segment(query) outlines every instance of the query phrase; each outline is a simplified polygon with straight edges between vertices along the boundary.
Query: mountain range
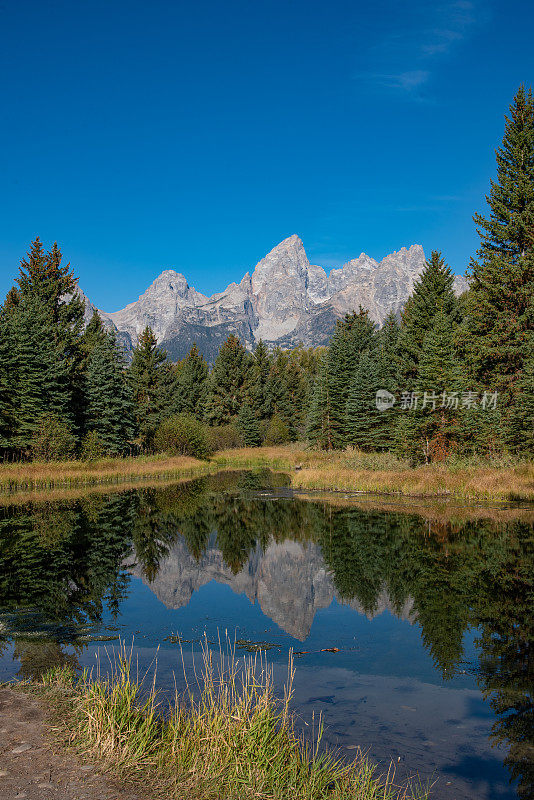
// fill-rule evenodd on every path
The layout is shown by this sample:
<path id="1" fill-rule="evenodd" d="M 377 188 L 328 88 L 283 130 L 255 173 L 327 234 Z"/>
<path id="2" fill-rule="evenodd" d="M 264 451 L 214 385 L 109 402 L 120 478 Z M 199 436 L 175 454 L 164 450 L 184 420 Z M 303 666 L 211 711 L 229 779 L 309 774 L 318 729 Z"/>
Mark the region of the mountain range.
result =
<path id="1" fill-rule="evenodd" d="M 336 319 L 362 306 L 368 309 L 373 320 L 380 325 L 389 312 L 400 312 L 424 267 L 425 257 L 422 246 L 416 244 L 393 253 L 378 262 L 364 253 L 328 273 L 320 266 L 310 264 L 301 239 L 293 234 L 273 248 L 239 283 L 231 283 L 224 291 L 207 297 L 189 285 L 184 275 L 170 269 L 162 272 L 138 299 L 119 311 L 108 313 L 97 309 L 81 290 L 80 294 L 85 303 L 87 321 L 96 309 L 107 326 L 113 328 L 127 352 L 133 348 L 141 331 L 149 324 L 173 361 L 183 358 L 195 342 L 208 361 L 212 362 L 225 339 L 233 332 L 250 350 L 261 339 L 270 346 L 292 347 L 301 342 L 306 346 L 325 345 L 330 338 Z M 467 288 L 465 279 L 457 276 L 454 290 L 459 294 Z"/>

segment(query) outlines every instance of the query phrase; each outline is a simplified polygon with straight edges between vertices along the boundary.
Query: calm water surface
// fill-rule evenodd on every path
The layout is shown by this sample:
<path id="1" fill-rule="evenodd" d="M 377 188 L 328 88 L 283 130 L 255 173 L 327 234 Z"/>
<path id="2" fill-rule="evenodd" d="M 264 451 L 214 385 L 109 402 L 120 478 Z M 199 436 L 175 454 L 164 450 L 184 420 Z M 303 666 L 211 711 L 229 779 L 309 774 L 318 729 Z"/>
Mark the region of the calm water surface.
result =
<path id="1" fill-rule="evenodd" d="M 534 528 L 529 521 L 429 521 L 428 515 L 330 504 L 324 500 L 296 499 L 284 490 L 285 476 L 266 473 L 227 473 L 165 488 L 90 495 L 71 501 L 15 505 L 0 509 L 0 680 L 37 675 L 55 663 L 71 663 L 78 667 L 106 664 L 106 651 L 133 637 L 135 657 L 144 669 L 157 655 L 160 687 L 171 689 L 181 672 L 180 638 L 188 666 L 205 635 L 213 645 L 227 631 L 242 653 L 261 642 L 282 688 L 290 649 L 296 653 L 295 710 L 304 729 L 318 711 L 326 722 L 326 740 L 350 756 L 359 745 L 379 764 L 398 763 L 399 776 L 417 774 L 436 781 L 432 796 L 440 800 L 533 798 L 534 794 L 533 618 L 534 580 Z"/>

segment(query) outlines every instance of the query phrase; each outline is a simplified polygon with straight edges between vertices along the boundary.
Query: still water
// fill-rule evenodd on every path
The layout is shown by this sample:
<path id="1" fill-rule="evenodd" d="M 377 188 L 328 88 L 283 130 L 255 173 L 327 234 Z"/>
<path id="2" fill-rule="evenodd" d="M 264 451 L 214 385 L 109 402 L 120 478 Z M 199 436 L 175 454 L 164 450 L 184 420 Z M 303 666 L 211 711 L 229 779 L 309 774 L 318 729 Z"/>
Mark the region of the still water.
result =
<path id="1" fill-rule="evenodd" d="M 325 740 L 350 757 L 358 745 L 385 769 L 393 758 L 400 776 L 416 774 L 435 782 L 432 796 L 439 800 L 503 800 L 534 797 L 533 613 L 534 587 L 534 525 L 527 513 L 504 522 L 502 511 L 483 510 L 478 520 L 464 510 L 391 509 L 384 505 L 291 496 L 285 476 L 266 473 L 225 473 L 171 486 L 102 494 L 92 493 L 76 499 L 11 505 L 0 508 L 0 681 L 37 675 L 55 663 L 72 663 L 76 668 L 106 663 L 106 652 L 133 637 L 135 658 L 142 670 L 157 656 L 157 680 L 163 689 L 173 687 L 181 672 L 180 643 L 188 666 L 200 649 L 203 636 L 214 645 L 221 635 L 236 640 L 239 654 L 261 645 L 282 688 L 290 650 L 295 653 L 296 675 L 293 707 L 304 730 L 319 711 L 326 725 Z"/>

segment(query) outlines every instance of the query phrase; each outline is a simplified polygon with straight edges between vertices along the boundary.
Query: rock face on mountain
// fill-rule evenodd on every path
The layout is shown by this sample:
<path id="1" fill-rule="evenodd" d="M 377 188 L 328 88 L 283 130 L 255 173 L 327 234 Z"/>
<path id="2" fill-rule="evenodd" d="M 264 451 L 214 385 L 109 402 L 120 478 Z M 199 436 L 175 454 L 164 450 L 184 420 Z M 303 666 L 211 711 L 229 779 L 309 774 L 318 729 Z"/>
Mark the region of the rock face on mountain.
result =
<path id="1" fill-rule="evenodd" d="M 113 313 L 100 312 L 106 323 L 116 329 L 127 346 L 134 346 L 138 336 L 147 324 L 151 326 L 160 342 L 175 360 L 186 355 L 194 341 L 209 361 L 213 360 L 221 344 L 231 332 L 237 335 L 249 349 L 262 338 L 268 345 L 294 346 L 300 342 L 309 347 L 326 344 L 332 332 L 336 319 L 362 305 L 379 325 L 390 311 L 399 314 L 424 266 L 425 257 L 421 245 L 403 248 L 378 262 L 363 253 L 340 268 L 331 270 L 329 274 L 321 267 L 309 263 L 303 244 L 298 236 L 292 235 L 279 244 L 257 264 L 251 275 L 247 272 L 239 284 L 232 283 L 223 292 L 207 297 L 189 286 L 184 276 L 172 270 L 165 270 L 138 299 L 121 310 Z M 456 287 L 458 294 L 466 288 L 464 279 L 459 278 Z M 87 309 L 94 308 L 84 295 Z"/>
<path id="2" fill-rule="evenodd" d="M 271 542 L 264 551 L 258 545 L 240 572 L 235 575 L 226 564 L 214 540 L 198 563 L 189 552 L 184 540 L 178 539 L 168 556 L 161 564 L 155 579 L 148 585 L 157 598 L 168 608 L 177 609 L 187 605 L 195 591 L 213 580 L 230 586 L 236 594 L 245 594 L 251 603 L 258 602 L 263 612 L 285 632 L 303 642 L 308 635 L 316 612 L 329 606 L 336 596 L 332 578 L 326 570 L 319 546 L 312 543 L 303 544 L 289 540 L 281 543 Z M 394 609 L 387 595 L 383 591 L 372 614 L 367 613 L 369 619 L 387 610 L 411 622 L 415 621 L 411 600 L 399 611 Z M 138 565 L 130 565 L 131 572 L 148 584 Z M 356 600 L 349 605 L 359 613 L 365 613 Z"/>

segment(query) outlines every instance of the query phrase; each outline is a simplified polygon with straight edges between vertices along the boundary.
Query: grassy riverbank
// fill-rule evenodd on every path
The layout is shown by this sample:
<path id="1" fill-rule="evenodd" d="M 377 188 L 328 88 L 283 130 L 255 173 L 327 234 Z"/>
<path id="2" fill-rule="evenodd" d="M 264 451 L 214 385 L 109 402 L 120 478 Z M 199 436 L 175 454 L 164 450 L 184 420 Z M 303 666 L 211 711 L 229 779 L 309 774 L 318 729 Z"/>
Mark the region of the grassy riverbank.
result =
<path id="1" fill-rule="evenodd" d="M 64 741 L 74 742 L 78 752 L 128 784 L 152 796 L 173 800 L 187 796 L 195 800 L 206 800 L 242 798 L 246 800 L 286 800 L 289 796 L 305 800 L 424 800 L 429 794 L 417 784 L 397 786 L 392 769 L 382 778 L 363 755 L 350 762 L 320 747 L 321 725 L 313 742 L 306 742 L 295 731 L 294 720 L 289 708 L 293 675 L 291 663 L 284 699 L 279 701 L 274 695 L 272 673 L 259 659 L 237 659 L 231 651 L 216 661 L 206 648 L 202 675 L 194 687 L 198 690 L 176 698 L 170 706 L 161 702 L 152 682 L 144 688 L 131 679 L 129 659 L 123 655 L 112 679 L 90 681 L 86 675 L 77 681 L 69 669 L 56 669 L 45 675 L 40 684 L 28 684 L 24 690 L 36 692 L 54 709 L 54 728 Z"/>
<path id="2" fill-rule="evenodd" d="M 102 485 L 130 485 L 155 480 L 191 478 L 225 469 L 241 469 L 263 467 L 289 472 L 293 488 L 305 490 L 329 490 L 367 492 L 423 497 L 454 498 L 467 500 L 534 501 L 534 461 L 524 461 L 516 464 L 503 462 L 461 462 L 412 467 L 388 453 L 367 454 L 356 451 L 330 452 L 308 450 L 298 445 L 273 447 L 245 448 L 218 452 L 209 462 L 186 457 L 148 456 L 123 459 L 108 459 L 92 462 L 72 461 L 53 463 L 36 462 L 1 465 L 0 470 L 0 491 L 5 492 L 63 489 Z"/>

